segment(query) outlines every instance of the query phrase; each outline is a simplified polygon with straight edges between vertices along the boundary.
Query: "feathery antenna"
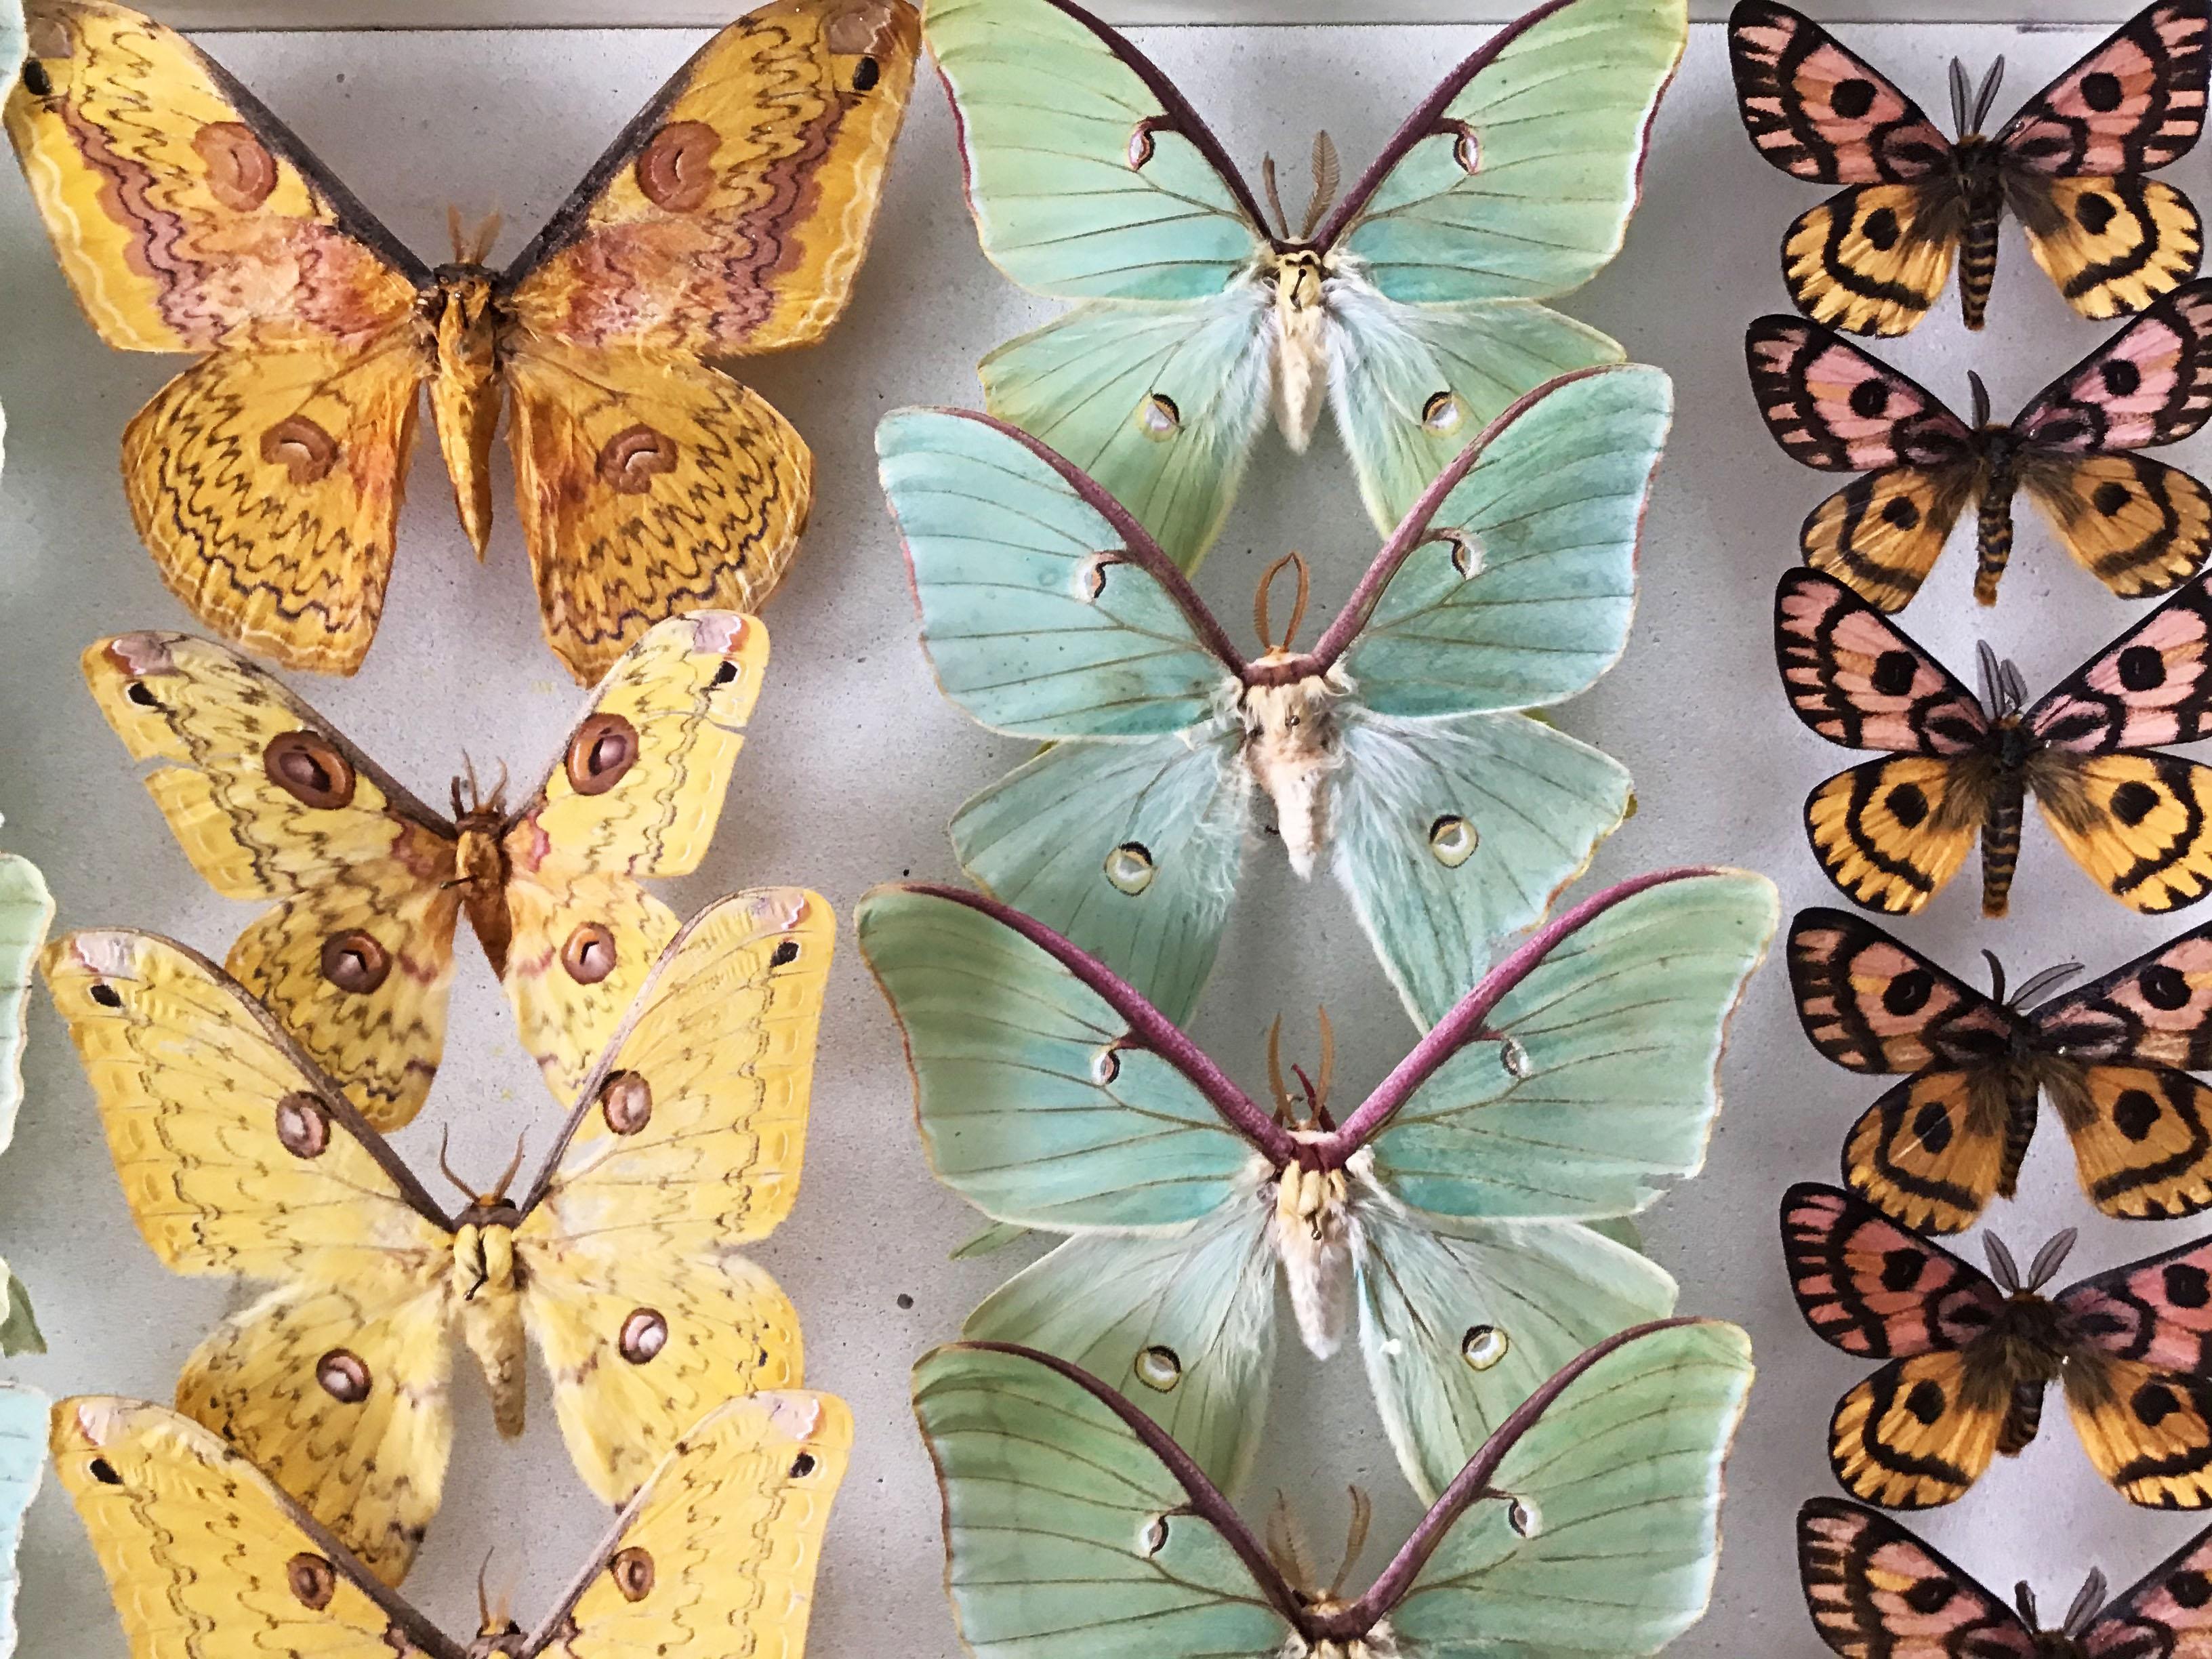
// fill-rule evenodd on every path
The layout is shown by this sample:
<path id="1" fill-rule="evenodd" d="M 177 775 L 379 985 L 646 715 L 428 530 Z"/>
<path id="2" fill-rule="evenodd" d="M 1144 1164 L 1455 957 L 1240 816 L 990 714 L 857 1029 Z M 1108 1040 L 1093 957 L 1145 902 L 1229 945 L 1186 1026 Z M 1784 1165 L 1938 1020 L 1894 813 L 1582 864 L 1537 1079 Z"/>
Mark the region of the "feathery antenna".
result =
<path id="1" fill-rule="evenodd" d="M 1300 554 L 1294 550 L 1278 559 L 1265 570 L 1255 592 L 1254 617 L 1256 629 L 1264 651 L 1288 651 L 1303 623 L 1310 595 L 1310 569 Z M 1297 587 L 1289 623 L 1279 646 L 1270 626 L 1269 594 L 1274 580 L 1286 567 L 1295 570 Z"/>

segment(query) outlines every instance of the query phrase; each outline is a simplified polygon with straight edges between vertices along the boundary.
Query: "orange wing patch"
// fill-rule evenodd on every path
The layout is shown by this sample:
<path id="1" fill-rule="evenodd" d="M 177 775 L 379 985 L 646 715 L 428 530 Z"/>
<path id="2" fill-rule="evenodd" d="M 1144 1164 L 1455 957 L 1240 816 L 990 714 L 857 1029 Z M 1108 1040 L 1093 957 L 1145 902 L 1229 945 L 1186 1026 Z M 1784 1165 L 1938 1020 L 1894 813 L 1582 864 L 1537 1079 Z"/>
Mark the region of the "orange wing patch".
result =
<path id="1" fill-rule="evenodd" d="M 1893 915 L 1917 911 L 1959 871 L 1970 852 L 1987 806 L 1987 791 L 1966 775 L 1960 763 L 1931 757 L 1902 756 L 1867 763 L 1828 779 L 1808 796 L 1804 812 L 1816 855 L 1836 884 L 1856 902 Z"/>
<path id="2" fill-rule="evenodd" d="M 2023 225 L 2033 256 L 2076 312 L 2086 318 L 2106 319 L 2140 311 L 2195 273 L 2203 251 L 2200 216 L 2185 194 L 2163 182 L 2133 175 L 2116 178 L 2064 177 L 2034 181 L 2048 189 L 2048 199 L 2023 210 Z"/>
<path id="3" fill-rule="evenodd" d="M 1975 474 L 1972 466 L 1936 471 L 1901 465 L 1877 471 L 1853 481 L 1820 503 L 1808 518 L 1800 534 L 1806 563 L 1842 581 L 1884 613 L 1903 609 L 1917 593 L 1974 490 Z"/>
<path id="4" fill-rule="evenodd" d="M 2195 1213 L 2212 1206 L 2212 1091 L 2184 1073 L 2156 1066 L 2100 1065 L 2087 1067 L 2071 1087 L 2060 1075 L 2051 1078 L 2045 1087 L 2074 1146 L 2082 1191 L 2104 1214 L 2124 1219 L 2158 1219 Z"/>
<path id="5" fill-rule="evenodd" d="M 1928 183 L 1868 185 L 1845 190 L 1800 216 L 1790 227 L 1784 244 L 1784 278 L 1800 309 L 1816 320 L 1853 333 L 1893 336 L 1908 332 L 1933 307 L 1947 281 L 1959 236 L 1957 202 Z"/>
<path id="6" fill-rule="evenodd" d="M 2157 915 L 2195 902 L 2212 889 L 2212 768 L 2155 751 L 2080 757 L 2046 749 L 2032 762 L 2033 791 L 2051 830 L 2081 867 L 2124 902 L 2141 912 Z"/>
<path id="7" fill-rule="evenodd" d="M 2212 492 L 2185 471 L 2135 453 L 2111 453 L 2030 468 L 2021 481 L 2023 489 L 2046 516 L 2070 556 L 2124 599 L 2164 592 L 2191 576 L 2212 549 Z"/>
<path id="8" fill-rule="evenodd" d="M 2133 1504 L 2153 1507 L 2193 1510 L 2212 1507 L 2212 1382 L 2164 1371 L 2140 1362 L 2076 1353 L 2064 1373 L 2067 1400 L 2081 1443 L 2100 1474 Z"/>
<path id="9" fill-rule="evenodd" d="M 1956 1500 L 1986 1470 L 1996 1451 L 2009 1401 L 2008 1389 L 1972 1388 L 1964 1356 L 1958 1352 L 1937 1352 L 1893 1362 L 1849 1391 L 1838 1403 L 1830 1425 L 1830 1456 L 1838 1480 L 1854 1496 L 1887 1509 L 1916 1509 L 1939 1505 Z"/>
<path id="10" fill-rule="evenodd" d="M 1846 1183 L 1887 1215 L 1914 1231 L 1955 1232 L 1970 1226 L 1994 1195 L 2008 1186 L 2007 1146 L 2014 1111 L 1996 1077 L 1944 1068 L 1920 1073 L 1887 1092 L 1856 1122 L 1844 1146 L 1843 1167 Z M 2034 1102 L 2030 1099 L 2027 1125 L 2033 1129 Z"/>

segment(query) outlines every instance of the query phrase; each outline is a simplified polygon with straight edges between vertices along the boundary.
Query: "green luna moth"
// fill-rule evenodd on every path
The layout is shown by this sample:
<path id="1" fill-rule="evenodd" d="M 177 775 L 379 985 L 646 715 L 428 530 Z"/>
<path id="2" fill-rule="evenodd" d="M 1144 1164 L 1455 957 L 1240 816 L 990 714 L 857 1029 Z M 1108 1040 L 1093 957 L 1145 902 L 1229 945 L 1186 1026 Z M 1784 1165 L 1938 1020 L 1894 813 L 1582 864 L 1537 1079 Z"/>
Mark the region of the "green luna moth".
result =
<path id="1" fill-rule="evenodd" d="M 1069 0 L 929 0 L 923 32 L 956 107 L 969 202 L 984 252 L 1011 281 L 1076 308 L 988 356 L 981 369 L 990 410 L 1066 455 L 1124 502 L 1179 565 L 1194 568 L 1217 532 L 1271 405 L 1285 440 L 1303 450 L 1326 401 L 1349 450 L 1378 528 L 1395 524 L 1474 433 L 1524 392 L 1562 372 L 1622 357 L 1613 340 L 1536 302 L 1583 285 L 1618 252 L 1636 200 L 1650 126 L 1687 40 L 1685 0 L 1550 0 L 1510 27 L 1449 73 L 1338 200 L 1334 148 L 1316 140 L 1313 202 L 1296 227 L 1281 210 L 1271 161 L 1265 175 L 1269 214 L 1213 134 L 1161 71 L 1127 40 Z"/>
<path id="2" fill-rule="evenodd" d="M 0 854 L 0 1152 L 11 1142 L 22 1097 L 21 1060 L 27 1035 L 26 1017 L 32 969 L 43 945 L 55 908 L 38 867 L 17 855 Z M 0 1261 L 0 1282 L 4 1282 L 6 1304 L 0 1314 L 0 1354 L 45 1351 L 26 1290 Z"/>
<path id="3" fill-rule="evenodd" d="M 1311 649 L 1292 648 L 1298 620 L 1249 660 L 1152 538 L 1096 481 L 1037 441 L 982 416 L 942 410 L 895 411 L 878 428 L 881 477 L 908 553 L 927 651 L 945 694 L 987 727 L 1054 745 L 963 806 L 951 826 L 961 865 L 985 889 L 1100 957 L 1176 1021 L 1194 1009 L 1227 919 L 1256 798 L 1269 796 L 1291 866 L 1303 876 L 1327 857 L 1413 1018 L 1426 1026 L 1459 1000 L 1504 938 L 1533 924 L 1626 815 L 1628 774 L 1607 756 L 1523 714 L 1584 691 L 1619 658 L 1632 621 L 1640 517 L 1671 415 L 1671 384 L 1659 369 L 1627 366 L 1585 371 L 1544 386 L 1509 410 L 1422 494 Z"/>
<path id="4" fill-rule="evenodd" d="M 1036 921 L 961 889 L 892 885 L 866 895 L 857 912 L 858 942 L 902 1028 L 923 1142 L 937 1176 L 999 1224 L 1068 1235 L 975 1310 L 963 1335 L 1042 1348 L 1084 1367 L 1140 1404 L 1218 1484 L 1237 1486 L 1259 1443 L 1275 1348 L 1279 1279 L 1309 1351 L 1327 1358 L 1354 1328 L 1385 1428 L 1410 1482 L 1427 1497 L 1443 1489 L 1485 1437 L 1552 1372 L 1595 1340 L 1672 1310 L 1675 1286 L 1664 1271 L 1598 1227 L 1648 1206 L 1661 1180 L 1698 1170 L 1717 1107 L 1716 1074 L 1729 1016 L 1778 921 L 1772 884 L 1747 872 L 1682 870 L 1646 875 L 1595 895 L 1546 927 L 1505 958 L 1352 1109 L 1333 1115 L 1323 1075 L 1260 1105 L 1127 981 Z"/>
<path id="5" fill-rule="evenodd" d="M 1019 1346 L 964 1343 L 936 1349 L 915 1366 L 913 1404 L 943 1489 L 948 1591 L 963 1641 L 978 1659 L 1384 1659 L 1395 1656 L 1650 1655 L 1695 1622 L 1706 1607 L 1717 1561 L 1723 1462 L 1753 1375 L 1748 1339 L 1735 1325 L 1679 1320 L 1629 1329 L 1571 1360 L 1496 1429 L 1452 1479 L 1367 1590 L 1348 1600 L 1308 1564 L 1293 1535 L 1271 1526 L 1265 1547 L 1189 1454 L 1148 1416 L 1078 1366 Z M 1346 1570 L 1357 1554 L 1364 1510 L 1357 1507 Z"/>

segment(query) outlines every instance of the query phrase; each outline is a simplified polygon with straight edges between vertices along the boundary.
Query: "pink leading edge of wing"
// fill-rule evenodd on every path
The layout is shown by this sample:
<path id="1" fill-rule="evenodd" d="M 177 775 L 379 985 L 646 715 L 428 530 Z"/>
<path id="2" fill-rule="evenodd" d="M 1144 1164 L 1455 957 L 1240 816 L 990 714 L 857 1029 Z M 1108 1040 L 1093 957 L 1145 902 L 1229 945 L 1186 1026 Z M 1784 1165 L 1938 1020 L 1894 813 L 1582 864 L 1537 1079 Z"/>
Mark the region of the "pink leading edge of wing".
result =
<path id="1" fill-rule="evenodd" d="M 1846 699 L 1862 723 L 1859 747 L 1901 753 L 1928 752 L 1939 755 L 1966 753 L 1966 744 L 1948 745 L 1927 729 L 1916 730 L 1910 716 L 1916 708 L 1930 708 L 1951 689 L 1943 673 L 1928 660 L 1914 652 L 1912 677 L 1904 691 L 1891 694 L 1876 689 L 1870 676 L 1882 658 L 1906 649 L 1897 635 L 1870 611 L 1850 610 L 1829 636 L 1838 656 L 1832 690 L 1821 681 L 1817 663 L 1794 660 L 1784 665 L 1784 682 L 1794 701 L 1816 715 L 1828 708 L 1836 692 Z M 1818 592 L 1798 588 L 1784 599 L 1784 627 L 1807 653 L 1832 607 Z M 1853 669 L 1844 659 L 1863 658 L 1864 668 Z"/>
<path id="2" fill-rule="evenodd" d="M 2121 648 L 2107 651 L 2084 670 L 2081 677 L 2100 695 L 2123 700 L 2126 709 L 2120 748 L 2140 749 L 2185 741 L 2175 708 L 2199 696 L 2206 668 L 2207 642 L 2203 616 L 2188 606 L 2171 606 L 2157 612 L 2126 637 Z M 2107 716 L 2105 708 L 2070 696 L 2053 699 L 2037 708 L 2032 727 L 2039 737 L 2085 716 L 2102 722 Z M 2156 651 L 2164 660 L 2163 678 L 2154 687 L 2140 690 L 2126 684 L 2133 653 L 2143 649 Z"/>

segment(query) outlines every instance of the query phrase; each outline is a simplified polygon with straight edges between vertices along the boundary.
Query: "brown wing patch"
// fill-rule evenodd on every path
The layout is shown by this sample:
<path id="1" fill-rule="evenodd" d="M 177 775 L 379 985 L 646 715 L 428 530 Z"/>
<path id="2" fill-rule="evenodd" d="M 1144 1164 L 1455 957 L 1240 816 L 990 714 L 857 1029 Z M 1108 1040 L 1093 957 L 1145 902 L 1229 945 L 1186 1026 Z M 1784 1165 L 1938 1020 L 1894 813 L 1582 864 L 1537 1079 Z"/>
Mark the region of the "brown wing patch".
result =
<path id="1" fill-rule="evenodd" d="M 2124 599 L 2166 592 L 2191 576 L 2212 550 L 2212 493 L 2192 477 L 2161 462 L 2137 454 L 2106 453 L 2028 470 L 2021 482 L 2074 559 Z"/>
<path id="2" fill-rule="evenodd" d="M 1962 1496 L 1988 1467 L 1995 1454 L 2010 1399 L 2008 1388 L 1978 1385 L 1962 1353 L 1941 1351 L 1893 1361 L 1849 1391 L 1838 1403 L 1830 1426 L 1830 1457 L 1837 1479 L 1854 1496 L 1889 1509 L 1919 1509 L 1948 1504 Z"/>
<path id="3" fill-rule="evenodd" d="M 2202 252 L 2202 227 L 2197 213 L 2184 193 L 2162 182 L 2137 176 L 2024 179 L 2014 174 L 2007 180 L 2034 258 L 2078 314 L 2101 320 L 2139 311 L 2190 277 L 2197 269 Z"/>
<path id="4" fill-rule="evenodd" d="M 1845 190 L 1801 216 L 1788 230 L 1782 252 L 1785 280 L 1800 310 L 1819 321 L 1853 333 L 1892 336 L 1908 332 L 1932 308 L 1945 284 L 1960 235 L 1955 191 L 1948 182 L 1867 185 Z"/>

